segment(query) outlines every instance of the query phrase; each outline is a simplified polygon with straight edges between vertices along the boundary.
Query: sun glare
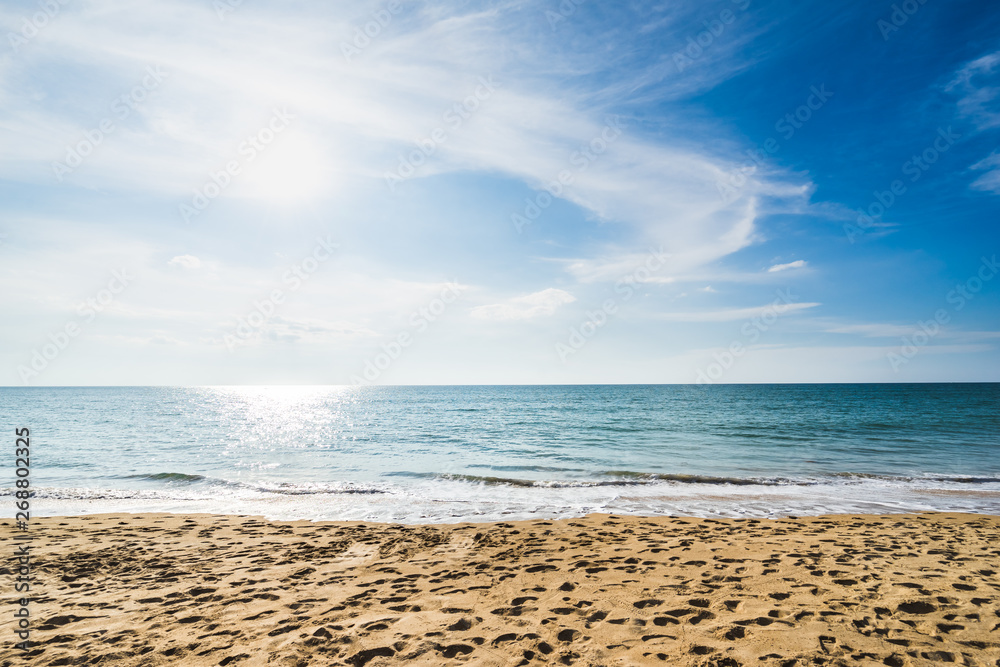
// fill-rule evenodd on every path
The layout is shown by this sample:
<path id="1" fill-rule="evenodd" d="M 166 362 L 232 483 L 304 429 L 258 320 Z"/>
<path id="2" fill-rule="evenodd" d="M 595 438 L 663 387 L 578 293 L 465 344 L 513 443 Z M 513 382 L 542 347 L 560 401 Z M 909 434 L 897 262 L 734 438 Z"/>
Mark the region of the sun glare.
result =
<path id="1" fill-rule="evenodd" d="M 256 156 L 246 167 L 244 178 L 240 179 L 240 196 L 282 203 L 293 203 L 325 196 L 337 189 L 338 180 L 333 161 L 307 136 L 289 132 L 279 137 Z"/>

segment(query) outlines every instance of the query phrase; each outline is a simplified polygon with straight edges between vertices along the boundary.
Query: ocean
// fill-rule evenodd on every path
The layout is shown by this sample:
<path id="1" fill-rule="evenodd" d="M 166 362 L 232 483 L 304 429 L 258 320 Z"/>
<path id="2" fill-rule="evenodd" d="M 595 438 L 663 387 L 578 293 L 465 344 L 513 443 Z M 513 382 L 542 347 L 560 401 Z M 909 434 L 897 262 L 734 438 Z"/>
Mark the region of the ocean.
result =
<path id="1" fill-rule="evenodd" d="M 813 384 L 805 385 L 372 386 L 0 388 L 0 420 L 12 446 L 3 494 L 13 494 L 15 427 L 31 430 L 32 513 L 40 516 L 128 511 L 203 512 L 265 516 L 272 519 L 353 520 L 412 523 L 437 523 L 567 517 L 599 512 L 618 514 L 747 517 L 857 513 L 955 511 L 1000 514 L 1000 384 Z M 2 506 L 5 517 L 14 515 L 12 498 Z"/>

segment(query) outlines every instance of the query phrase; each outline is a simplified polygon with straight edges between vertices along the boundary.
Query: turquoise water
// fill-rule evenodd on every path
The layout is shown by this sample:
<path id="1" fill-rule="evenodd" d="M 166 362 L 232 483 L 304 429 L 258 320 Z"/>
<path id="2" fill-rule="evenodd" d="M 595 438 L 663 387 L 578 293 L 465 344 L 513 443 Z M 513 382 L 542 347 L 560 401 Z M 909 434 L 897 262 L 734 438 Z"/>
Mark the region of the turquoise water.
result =
<path id="1" fill-rule="evenodd" d="M 949 510 L 1000 513 L 1000 384 L 824 385 L 384 387 L 0 388 L 0 418 L 13 446 L 15 427 L 27 426 L 32 432 L 32 472 L 35 513 L 54 514 L 107 511 L 212 511 L 288 518 L 351 519 L 422 522 L 569 516 L 592 512 L 726 516 Z"/>

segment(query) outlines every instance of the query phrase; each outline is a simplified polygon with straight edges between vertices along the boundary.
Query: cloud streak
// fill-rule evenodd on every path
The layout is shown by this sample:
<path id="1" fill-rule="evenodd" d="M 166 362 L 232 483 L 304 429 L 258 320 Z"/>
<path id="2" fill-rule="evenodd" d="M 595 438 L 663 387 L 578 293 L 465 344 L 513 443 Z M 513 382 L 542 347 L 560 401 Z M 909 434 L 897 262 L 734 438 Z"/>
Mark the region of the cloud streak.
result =
<path id="1" fill-rule="evenodd" d="M 509 299 L 501 303 L 479 306 L 472 309 L 471 314 L 474 318 L 497 321 L 527 320 L 553 315 L 560 306 L 576 301 L 574 296 L 563 290 L 555 288 L 549 288 L 535 293 Z"/>
<path id="2" fill-rule="evenodd" d="M 767 314 L 781 315 L 786 313 L 795 312 L 820 306 L 820 303 L 805 302 L 784 304 L 778 303 L 755 307 L 722 309 L 711 311 L 665 313 L 657 315 L 657 319 L 674 322 L 723 322 L 743 320 L 747 320 Z"/>
<path id="3" fill-rule="evenodd" d="M 767 270 L 768 273 L 772 273 L 794 269 L 804 268 L 808 263 L 804 260 L 798 260 L 788 263 L 771 265 Z"/>

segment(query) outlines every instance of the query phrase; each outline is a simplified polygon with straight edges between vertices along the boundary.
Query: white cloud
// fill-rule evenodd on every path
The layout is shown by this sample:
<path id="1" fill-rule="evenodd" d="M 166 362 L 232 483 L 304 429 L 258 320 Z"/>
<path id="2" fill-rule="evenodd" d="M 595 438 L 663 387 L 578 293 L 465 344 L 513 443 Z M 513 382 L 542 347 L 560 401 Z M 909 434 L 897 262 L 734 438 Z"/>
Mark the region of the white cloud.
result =
<path id="1" fill-rule="evenodd" d="M 657 241 L 644 252 L 628 252 L 622 249 L 607 249 L 597 257 L 571 260 L 567 263 L 566 270 L 581 282 L 614 282 L 627 277 L 638 283 L 673 283 L 695 270 L 749 246 L 754 240 L 758 206 L 757 198 L 738 203 L 727 214 L 734 215 L 724 223 L 705 221 L 705 224 L 719 231 L 718 235 L 707 238 L 696 238 L 692 229 L 678 230 L 674 238 L 667 239 L 658 235 L 662 232 L 674 228 L 660 222 L 660 229 L 650 237 Z M 705 280 L 703 275 L 694 280 Z"/>
<path id="2" fill-rule="evenodd" d="M 766 346 L 748 346 L 746 353 L 717 381 L 721 383 L 870 382 L 897 382 L 907 379 L 928 378 L 932 381 L 968 381 L 969 375 L 949 354 L 972 354 L 988 351 L 981 346 L 930 345 L 923 347 L 910 364 L 902 367 L 900 373 L 894 373 L 886 358 L 889 353 L 899 353 L 899 345 L 816 346 L 786 345 Z M 661 362 L 665 369 L 692 369 L 671 377 L 671 381 L 697 382 L 697 373 L 717 362 L 718 354 L 725 353 L 726 347 L 701 350 L 693 350 Z M 990 381 L 991 377 L 987 369 L 973 376 L 984 381 Z"/>
<path id="3" fill-rule="evenodd" d="M 549 288 L 541 291 L 523 296 L 512 298 L 500 303 L 480 306 L 475 308 L 471 311 L 472 316 L 478 319 L 500 321 L 523 320 L 552 315 L 560 306 L 575 301 L 575 297 L 563 290 L 555 288 Z"/>
<path id="4" fill-rule="evenodd" d="M 840 334 L 857 335 L 869 338 L 891 338 L 910 337 L 919 332 L 927 330 L 918 323 L 902 324 L 876 323 L 861 323 L 857 324 L 837 324 L 824 328 L 823 332 Z M 935 329 L 934 338 L 952 339 L 964 342 L 984 341 L 1000 339 L 1000 332 L 992 331 L 967 331 L 957 330 L 944 325 Z"/>
<path id="5" fill-rule="evenodd" d="M 868 324 L 855 324 L 835 326 L 824 330 L 828 333 L 833 333 L 855 335 L 860 335 L 866 337 L 894 337 L 911 335 L 914 331 L 914 325 L 901 325 L 874 323 Z"/>
<path id="6" fill-rule="evenodd" d="M 960 95 L 957 103 L 959 112 L 964 116 L 971 118 L 981 130 L 1000 125 L 1000 81 L 997 81 L 997 74 L 1000 74 L 1000 52 L 993 52 L 968 63 L 957 71 L 956 75 L 945 89 Z"/>
<path id="7" fill-rule="evenodd" d="M 804 268 L 807 264 L 806 260 L 798 260 L 788 263 L 771 265 L 767 270 L 767 272 L 771 273 L 793 269 Z"/>
<path id="8" fill-rule="evenodd" d="M 186 269 L 195 269 L 201 267 L 201 261 L 198 257 L 191 255 L 181 255 L 173 258 L 168 262 L 168 265 L 173 266 L 177 266 Z"/>
<path id="9" fill-rule="evenodd" d="M 718 322 L 742 320 L 748 320 L 769 313 L 779 315 L 815 307 L 821 305 L 820 303 L 805 302 L 803 303 L 773 304 L 755 307 L 724 309 L 712 311 L 665 313 L 657 315 L 656 319 L 679 322 Z"/>
<path id="10" fill-rule="evenodd" d="M 331 341 L 350 341 L 370 339 L 377 337 L 377 333 L 357 323 L 346 321 L 325 321 L 313 318 L 304 318 L 300 319 L 275 315 L 258 328 L 253 330 L 250 336 L 234 336 L 232 326 L 223 330 L 232 337 L 230 344 L 238 347 L 268 343 L 298 344 L 303 343 L 327 343 Z M 225 336 L 206 339 L 209 344 L 220 345 L 227 345 Z"/>
<path id="11" fill-rule="evenodd" d="M 973 189 L 1000 194 L 1000 152 L 996 152 L 972 166 L 972 170 L 986 170 L 981 176 L 969 186 Z"/>
<path id="12" fill-rule="evenodd" d="M 981 57 L 968 63 L 958 70 L 946 90 L 958 95 L 957 105 L 959 114 L 972 120 L 980 131 L 1000 127 L 1000 50 Z M 970 167 L 985 172 L 969 185 L 975 190 L 1000 194 L 1000 153 L 995 152 Z"/>

